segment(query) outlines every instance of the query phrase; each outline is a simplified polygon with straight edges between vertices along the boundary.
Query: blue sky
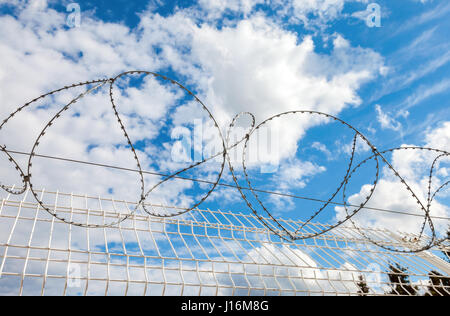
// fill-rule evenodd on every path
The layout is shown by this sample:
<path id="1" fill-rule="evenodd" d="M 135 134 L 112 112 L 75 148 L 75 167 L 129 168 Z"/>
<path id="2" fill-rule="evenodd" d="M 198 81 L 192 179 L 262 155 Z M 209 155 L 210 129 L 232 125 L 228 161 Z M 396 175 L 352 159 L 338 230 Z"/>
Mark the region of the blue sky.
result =
<path id="1" fill-rule="evenodd" d="M 450 129 L 448 105 L 450 86 L 449 22 L 450 4 L 445 1 L 431 0 L 413 1 L 318 0 L 306 2 L 292 0 L 174 1 L 79 1 L 81 24 L 75 28 L 66 25 L 68 1 L 36 1 L 34 5 L 18 1 L 0 1 L 0 43 L 4 49 L 0 71 L 0 83 L 3 87 L 1 116 L 5 117 L 16 107 L 41 94 L 71 83 L 113 76 L 127 70 L 138 69 L 158 72 L 177 80 L 195 93 L 209 108 L 221 127 L 225 128 L 235 114 L 246 110 L 254 113 L 258 124 L 272 115 L 289 110 L 317 110 L 337 116 L 361 131 L 379 150 L 405 145 L 427 146 L 448 151 L 450 147 Z M 251 165 L 249 171 L 254 186 L 263 189 L 327 200 L 339 184 L 348 165 L 349 149 L 354 134 L 339 125 L 317 121 L 304 115 L 270 127 L 278 137 L 279 168 L 274 173 L 261 173 L 261 160 Z M 164 173 L 174 172 L 187 163 L 176 163 L 171 150 L 184 132 L 192 136 L 195 119 L 203 120 L 204 146 L 218 142 L 217 131 L 207 124 L 202 111 L 188 95 L 161 80 L 144 78 L 118 84 L 117 94 L 131 137 L 138 150 L 144 169 Z M 135 164 L 120 133 L 111 127 L 116 119 L 106 109 L 108 100 L 106 88 L 83 101 L 70 117 L 64 118 L 42 147 L 42 153 L 130 167 Z M 39 184 L 64 190 L 105 195 L 112 194 L 132 200 L 136 193 L 136 174 L 117 174 L 110 170 L 92 171 L 62 164 L 48 173 L 49 163 L 42 160 L 36 171 Z M 1 136 L 19 149 L 28 150 L 39 127 L 69 94 L 54 98 L 33 109 Z M 426 195 L 426 176 L 433 158 L 419 152 L 409 153 L 398 152 L 390 160 L 422 198 Z M 387 171 L 383 171 L 377 193 L 369 206 L 417 213 L 414 199 L 407 199 L 404 188 Z M 262 199 L 274 215 L 305 220 L 321 205 L 314 202 L 262 194 Z M 210 188 L 183 181 L 176 181 L 161 188 L 158 199 L 185 206 L 194 204 Z M 218 188 L 201 207 L 237 210 L 246 213 L 250 211 L 236 189 Z M 371 212 L 358 218 L 361 223 L 413 231 L 421 221 Z M 350 203 L 360 203 L 366 186 L 373 181 L 375 165 L 371 162 L 352 178 L 347 196 Z M 210 180 L 215 179 L 220 164 L 210 162 L 183 174 Z M 372 2 L 380 7 L 381 27 L 369 27 L 366 22 L 367 8 Z M 316 220 L 331 224 L 342 216 L 343 210 L 330 205 Z M 433 213 L 448 217 L 448 190 L 439 194 Z M 436 188 L 448 179 L 448 169 L 443 161 L 434 184 Z M 360 161 L 371 154 L 361 143 L 357 147 L 356 160 Z M 240 185 L 247 186 L 239 161 L 235 161 Z M 234 184 L 226 166 L 222 183 Z M 148 188 L 158 180 L 149 176 L 145 178 Z M 341 192 L 334 201 L 342 202 Z M 438 225 L 441 230 L 445 228 L 445 222 Z"/>

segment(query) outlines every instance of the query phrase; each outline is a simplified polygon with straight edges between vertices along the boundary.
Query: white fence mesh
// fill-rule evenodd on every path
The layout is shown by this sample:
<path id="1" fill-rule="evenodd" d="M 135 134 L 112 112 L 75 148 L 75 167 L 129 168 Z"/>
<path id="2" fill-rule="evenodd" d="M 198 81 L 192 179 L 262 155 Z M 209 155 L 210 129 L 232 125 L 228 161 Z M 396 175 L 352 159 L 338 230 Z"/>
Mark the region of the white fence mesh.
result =
<path id="1" fill-rule="evenodd" d="M 448 243 L 434 250 L 417 254 L 404 254 L 389 252 L 375 246 L 362 237 L 354 228 L 339 227 L 320 237 L 289 243 L 270 233 L 254 216 L 233 212 L 197 210 L 173 219 L 153 218 L 138 212 L 128 220 L 113 228 L 82 228 L 61 223 L 40 208 L 31 194 L 27 191 L 22 197 L 1 193 L 0 222 L 0 295 L 379 295 L 383 294 L 402 295 L 450 295 L 450 267 L 445 252 L 450 250 Z M 45 204 L 67 218 L 88 224 L 108 223 L 135 208 L 132 202 L 44 191 L 39 191 Z M 371 237 L 388 245 L 399 246 L 406 241 L 388 230 L 366 230 Z M 295 230 L 303 223 L 291 220 L 282 220 L 283 224 Z M 306 226 L 311 232 L 322 229 L 325 225 L 311 223 Z M 393 279 L 393 267 L 404 267 L 405 271 L 397 270 Z M 407 274 L 410 283 L 403 282 L 402 273 Z"/>

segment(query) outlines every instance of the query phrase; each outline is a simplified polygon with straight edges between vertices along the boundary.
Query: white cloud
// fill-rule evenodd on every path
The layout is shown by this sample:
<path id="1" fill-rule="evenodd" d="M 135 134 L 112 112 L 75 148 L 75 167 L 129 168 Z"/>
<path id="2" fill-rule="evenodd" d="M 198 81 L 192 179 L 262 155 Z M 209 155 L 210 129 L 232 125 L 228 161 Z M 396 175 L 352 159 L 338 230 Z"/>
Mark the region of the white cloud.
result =
<path id="1" fill-rule="evenodd" d="M 384 96 L 406 88 L 417 81 L 433 74 L 447 65 L 450 60 L 449 44 L 445 40 L 443 33 L 436 21 L 433 25 L 423 30 L 407 44 L 387 56 L 386 60 L 389 60 L 389 71 L 378 92 L 376 91 L 369 102 L 377 101 Z"/>
<path id="2" fill-rule="evenodd" d="M 425 11 L 419 15 L 411 19 L 399 27 L 396 31 L 391 34 L 393 36 L 398 35 L 398 34 L 427 23 L 431 21 L 436 21 L 440 19 L 445 18 L 450 10 L 450 6 L 448 2 L 440 2 L 439 4 L 430 9 Z"/>
<path id="3" fill-rule="evenodd" d="M 428 146 L 435 148 L 441 149 L 450 152 L 450 122 L 447 121 L 442 124 L 442 126 L 434 130 L 430 130 L 427 134 L 425 139 Z"/>
<path id="4" fill-rule="evenodd" d="M 447 92 L 450 87 L 450 80 L 448 79 L 431 85 L 423 86 L 419 87 L 417 92 L 410 96 L 404 101 L 403 101 L 401 106 L 403 110 L 407 110 L 419 104 L 425 100 L 436 95 Z"/>
<path id="5" fill-rule="evenodd" d="M 292 159 L 281 164 L 279 171 L 269 179 L 277 186 L 277 190 L 286 194 L 288 194 L 294 190 L 305 188 L 310 180 L 316 175 L 326 172 L 326 168 L 309 161 L 302 161 L 298 159 Z M 269 202 L 275 206 L 273 209 L 274 215 L 278 216 L 282 213 L 294 209 L 295 207 L 294 199 L 290 197 L 277 195 L 270 195 Z"/>
<path id="6" fill-rule="evenodd" d="M 302 23 L 307 28 L 315 29 L 318 28 L 326 28 L 328 22 L 338 19 L 344 16 L 343 11 L 346 3 L 357 2 L 367 3 L 368 0 L 271 0 L 271 5 L 277 9 L 277 14 L 288 19 L 293 23 Z"/>
<path id="7" fill-rule="evenodd" d="M 349 42 L 340 36 L 334 38 L 334 48 L 329 55 L 316 53 L 312 38 L 308 36 L 299 39 L 297 35 L 283 29 L 267 18 L 257 15 L 238 21 L 232 26 L 225 26 L 219 29 L 212 25 L 205 23 L 197 25 L 191 20 L 189 12 L 179 12 L 174 15 L 164 18 L 157 16 L 144 16 L 139 26 L 143 38 L 151 40 L 151 45 L 161 45 L 164 58 L 178 72 L 186 76 L 190 82 L 196 86 L 203 101 L 210 106 L 214 115 L 222 126 L 226 126 L 235 114 L 244 111 L 254 112 L 258 121 L 280 112 L 299 109 L 312 109 L 337 114 L 349 105 L 358 106 L 360 102 L 357 92 L 361 85 L 377 76 L 383 70 L 383 61 L 380 55 L 371 50 L 351 46 Z M 283 135 L 283 144 L 280 148 L 279 158 L 292 157 L 296 150 L 296 144 L 307 128 L 322 122 L 319 118 L 297 117 L 284 117 L 271 122 L 270 127 L 275 134 Z M 195 118 L 199 118 L 199 111 L 183 107 L 176 111 L 177 124 L 191 124 Z"/>
<path id="8" fill-rule="evenodd" d="M 327 158 L 327 159 L 331 160 L 333 157 L 331 151 L 323 144 L 319 142 L 312 142 L 314 143 L 310 146 L 313 148 L 325 154 Z"/>
<path id="9" fill-rule="evenodd" d="M 413 1 L 422 3 L 422 4 L 433 1 L 434 0 L 413 0 Z"/>
<path id="10" fill-rule="evenodd" d="M 330 54 L 316 54 L 312 38 L 308 36 L 299 39 L 297 35 L 282 28 L 269 19 L 257 14 L 239 21 L 233 26 L 225 26 L 219 29 L 214 24 L 196 23 L 189 10 L 180 10 L 166 18 L 150 12 L 142 12 L 140 25 L 134 31 L 121 24 L 106 23 L 84 16 L 81 27 L 64 29 L 65 15 L 47 8 L 45 1 L 33 6 L 25 6 L 19 10 L 17 18 L 7 15 L 0 18 L 0 44 L 3 54 L 0 77 L 2 107 L 0 111 L 3 117 L 18 106 L 41 94 L 69 83 L 109 76 L 131 68 L 157 70 L 168 65 L 186 79 L 188 85 L 194 87 L 224 127 L 234 114 L 244 111 L 254 112 L 259 120 L 283 111 L 299 109 L 317 110 L 337 114 L 347 107 L 361 104 L 357 91 L 361 85 L 377 76 L 383 67 L 382 57 L 369 49 L 351 46 L 349 42 L 337 34 L 334 40 L 334 47 Z M 124 147 L 126 143 L 108 104 L 108 95 L 105 89 L 77 103 L 69 115 L 63 115 L 44 138 L 40 149 L 47 154 L 57 154 L 85 160 L 97 160 L 117 165 L 134 166 L 133 157 Z M 158 81 L 147 79 L 139 88 L 116 89 L 115 98 L 133 142 L 157 138 L 164 120 L 172 118 L 179 124 L 192 124 L 193 119 L 199 116 L 199 110 L 189 110 L 192 103 L 178 104 L 179 93 Z M 66 92 L 38 104 L 44 107 L 39 110 L 35 107 L 20 114 L 2 134 L 8 142 L 25 150 L 29 149 L 43 125 L 60 106 L 84 90 L 80 88 Z M 35 176 L 48 187 L 80 191 L 87 187 L 93 175 L 87 170 L 65 170 L 62 166 L 51 170 L 53 162 L 44 163 L 40 160 L 41 166 L 35 165 Z M 280 118 L 270 126 L 283 136 L 284 145 L 280 153 L 280 159 L 292 158 L 297 149 L 297 142 L 307 129 L 324 120 L 305 118 Z M 129 187 L 135 186 L 136 175 L 120 175 L 105 170 L 96 172 L 92 187 L 99 190 L 98 194 L 107 195 L 113 184 L 116 195 L 130 196 Z M 150 155 L 148 149 L 156 149 L 150 144 L 138 152 L 144 168 L 157 167 L 172 171 L 176 166 L 170 167 L 170 150 L 166 143 Z M 256 2 L 238 2 L 241 8 L 252 8 Z M 180 194 L 190 186 L 181 185 L 170 194 Z M 205 127 L 205 134 L 213 136 L 211 127 Z M 319 5 L 324 8 L 337 4 L 325 2 Z M 175 112 L 168 111 L 174 105 L 178 106 Z M 113 175 L 118 181 L 108 181 Z M 53 171 L 39 177 L 46 170 Z M 122 183 L 134 183 L 129 186 Z"/>
<path id="11" fill-rule="evenodd" d="M 259 4 L 263 4 L 267 1 L 263 0 L 199 0 L 198 2 L 199 6 L 207 12 L 211 16 L 209 17 L 217 18 L 221 17 L 226 11 L 229 11 L 237 13 L 241 13 L 245 16 L 251 13 L 255 6 Z"/>
<path id="12" fill-rule="evenodd" d="M 0 17 L 1 33 L 0 47 L 3 53 L 0 63 L 1 106 L 0 115 L 4 118 L 17 107 L 42 94 L 71 83 L 113 76 L 126 69 L 142 67 L 153 70 L 159 67 L 152 47 L 144 47 L 126 26 L 83 18 L 82 28 L 64 29 L 65 15 L 47 8 L 44 1 L 35 5 L 24 6 L 18 13 L 17 18 L 7 15 Z M 89 96 L 73 105 L 72 109 L 55 122 L 41 142 L 39 153 L 136 168 L 136 164 L 129 150 L 109 103 L 109 95 L 105 86 L 100 92 Z M 33 169 L 34 185 L 48 188 L 79 192 L 88 189 L 92 194 L 108 195 L 112 191 L 117 198 L 132 200 L 139 198 L 139 176 L 134 173 L 120 172 L 99 168 L 84 168 L 78 165 L 58 163 L 36 159 Z M 161 119 L 179 96 L 179 92 L 154 80 L 143 81 L 140 91 L 134 87 L 123 91 L 116 88 L 115 93 L 118 108 L 133 142 L 157 137 Z M 29 152 L 35 139 L 49 119 L 64 105 L 87 88 L 82 87 L 63 92 L 39 102 L 15 117 L 1 132 L 2 141 L 11 148 Z M 17 177 L 3 161 L 6 157 L 2 156 L 2 174 L 8 174 L 8 178 L 2 178 L 2 183 L 16 182 Z M 151 157 L 138 150 L 143 169 L 150 169 Z M 175 186 L 170 190 L 181 193 L 187 186 Z M 158 178 L 148 178 L 149 183 L 154 183 Z M 25 160 L 19 157 L 20 161 L 26 166 Z M 126 94 L 121 96 L 119 91 Z"/>
<path id="13" fill-rule="evenodd" d="M 331 55 L 319 55 L 314 52 L 314 45 L 311 38 L 305 37 L 299 44 L 295 35 L 280 29 L 261 17 L 240 22 L 235 28 L 225 28 L 220 31 L 205 26 L 197 30 L 193 40 L 194 44 L 193 57 L 204 72 L 201 78 L 210 78 L 199 83 L 205 92 L 207 104 L 211 104 L 216 116 L 223 121 L 228 121 L 234 114 L 245 110 L 256 114 L 256 119 L 260 120 L 281 112 L 300 109 L 312 109 L 336 114 L 349 105 L 358 105 L 360 101 L 356 92 L 359 86 L 376 75 L 382 62 L 380 56 L 368 50 L 350 47 L 349 43 L 339 36 L 335 41 L 335 47 Z M 297 118 L 285 117 L 271 123 L 271 127 L 279 135 L 283 135 L 283 146 L 280 158 L 287 157 L 295 151 L 297 141 L 308 127 L 316 124 L 320 121 L 304 117 Z"/>
<path id="14" fill-rule="evenodd" d="M 361 137 L 357 137 L 355 147 L 355 154 L 361 154 L 368 153 L 370 152 L 370 148 L 366 141 L 362 140 Z M 342 152 L 348 155 L 352 155 L 353 145 L 353 139 L 352 142 L 345 144 L 341 144 L 339 141 L 337 144 Z"/>
<path id="15" fill-rule="evenodd" d="M 288 190 L 293 187 L 302 188 L 306 186 L 307 178 L 326 171 L 326 168 L 322 166 L 319 166 L 309 161 L 304 161 L 295 160 L 290 162 L 287 164 L 283 164 L 281 168 L 279 173 L 275 176 L 273 176 L 279 180 L 275 182 L 277 182 L 282 190 Z"/>
<path id="16" fill-rule="evenodd" d="M 350 106 L 358 106 L 361 102 L 357 91 L 363 84 L 383 72 L 383 58 L 372 50 L 353 46 L 339 34 L 334 39 L 333 48 L 329 54 L 316 53 L 312 37 L 300 38 L 269 19 L 258 14 L 219 29 L 214 24 L 198 23 L 187 9 L 165 17 L 147 12 L 142 14 L 139 26 L 133 30 L 121 24 L 107 23 L 84 17 L 81 28 L 64 29 L 65 15 L 47 8 L 46 1 L 35 1 L 33 6 L 18 7 L 18 18 L 6 15 L 0 17 L 0 48 L 2 55 L 0 62 L 0 114 L 3 118 L 19 105 L 43 93 L 70 83 L 112 76 L 121 71 L 136 68 L 157 71 L 169 66 L 197 90 L 223 125 L 235 114 L 244 110 L 257 113 L 259 121 L 279 112 L 296 109 L 317 110 L 337 114 Z M 71 112 L 62 116 L 42 141 L 41 152 L 134 168 L 135 164 L 109 107 L 107 88 L 76 104 Z M 139 89 L 133 88 L 123 91 L 116 90 L 119 109 L 133 141 L 152 139 L 165 132 L 161 127 L 161 119 L 174 119 L 178 124 L 189 123 L 199 116 L 197 109 L 188 103 L 171 113 L 179 95 L 170 88 L 149 79 Z M 139 196 L 138 175 L 104 169 L 69 167 L 64 164 L 36 159 L 33 175 L 41 182 L 36 186 L 95 195 L 109 195 L 111 187 L 116 198 L 134 199 Z M 62 104 L 85 90 L 80 88 L 72 92 L 65 92 L 39 104 L 41 109 L 34 108 L 23 112 L 1 134 L 2 140 L 27 151 L 44 124 Z M 290 159 L 297 149 L 297 142 L 308 128 L 324 121 L 304 119 L 274 121 L 273 128 L 279 131 L 285 143 L 280 157 Z M 325 1 L 292 2 L 297 18 L 304 19 L 311 13 L 324 20 L 336 18 L 342 9 L 344 0 Z M 278 181 L 286 186 L 305 186 L 307 178 L 325 170 L 309 162 L 294 161 L 292 165 L 282 165 Z M 187 204 L 193 202 L 193 196 L 185 192 L 194 186 L 189 182 L 174 181 L 164 186 L 152 201 L 165 200 L 169 204 Z M 155 148 L 149 145 L 137 152 L 145 169 L 175 169 L 170 163 L 169 147 Z M 249 15 L 259 1 L 201 2 L 213 12 L 234 11 Z M 15 175 L 5 178 L 4 174 L 11 171 L 1 155 L 1 181 L 15 179 Z M 147 184 L 154 184 L 160 178 L 146 177 Z M 439 135 L 430 137 L 429 143 L 442 141 Z M 299 253 L 299 257 L 308 262 L 307 256 Z M 229 190 L 222 196 L 231 197 Z M 19 6 L 24 2 L 14 1 Z"/>
<path id="17" fill-rule="evenodd" d="M 203 11 L 199 12 L 195 9 L 190 11 L 192 15 L 201 20 L 217 21 L 225 16 L 224 24 L 233 24 L 234 20 L 229 20 L 227 14 L 240 15 L 247 17 L 252 14 L 267 15 L 264 11 L 258 9 L 261 8 L 276 12 L 270 19 L 279 20 L 285 19 L 294 24 L 302 24 L 308 29 L 322 29 L 327 27 L 327 23 L 345 16 L 342 12 L 346 3 L 353 2 L 358 2 L 367 3 L 369 0 L 225 0 L 199 0 L 198 5 Z"/>
<path id="18" fill-rule="evenodd" d="M 439 154 L 427 152 L 429 151 L 408 150 L 400 150 L 394 152 L 391 159 L 391 164 L 405 180 L 415 193 L 425 207 L 427 204 L 428 179 L 432 162 Z M 424 214 L 411 194 L 401 182 L 385 167 L 373 196 L 365 206 L 422 215 Z M 364 227 L 380 227 L 395 231 L 414 233 L 419 233 L 424 217 L 419 217 L 368 210 L 363 210 L 355 216 L 355 222 Z M 450 147 L 450 122 L 445 122 L 442 126 L 427 133 L 424 146 L 448 151 Z M 447 195 L 445 189 L 443 194 L 437 196 L 431 207 L 430 216 L 445 217 L 450 216 L 450 211 L 444 202 Z M 441 185 L 446 182 L 447 168 L 438 166 L 434 173 L 432 185 L 432 193 Z M 372 186 L 368 184 L 361 187 L 361 191 L 348 197 L 348 203 L 358 205 L 363 202 L 370 192 Z M 434 219 L 434 224 L 439 233 L 445 233 L 448 224 L 446 220 Z M 336 207 L 337 219 L 344 219 L 346 215 L 344 208 Z M 445 159 L 441 162 L 449 162 Z"/>
<path id="19" fill-rule="evenodd" d="M 345 0 L 311 0 L 307 1 L 295 0 L 293 2 L 293 8 L 295 16 L 305 22 L 307 19 L 308 14 L 313 14 L 324 20 L 335 19 L 342 10 L 344 6 Z"/>
<path id="20" fill-rule="evenodd" d="M 383 112 L 380 105 L 376 104 L 375 108 L 377 115 L 377 119 L 380 124 L 382 129 L 391 129 L 395 131 L 400 131 L 402 128 L 402 124 L 394 119 L 390 114 L 390 113 Z"/>

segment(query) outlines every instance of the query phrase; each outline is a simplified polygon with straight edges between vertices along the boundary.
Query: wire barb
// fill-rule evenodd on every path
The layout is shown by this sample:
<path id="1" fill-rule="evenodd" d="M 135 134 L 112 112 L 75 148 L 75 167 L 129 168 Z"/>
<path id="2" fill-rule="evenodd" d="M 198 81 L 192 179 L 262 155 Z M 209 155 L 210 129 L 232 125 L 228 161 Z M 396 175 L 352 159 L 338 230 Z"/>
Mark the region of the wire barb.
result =
<path id="1" fill-rule="evenodd" d="M 23 105 L 10 114 L 0 125 L 0 131 L 18 113 L 38 101 L 56 93 L 72 89 L 76 87 L 93 86 L 80 94 L 63 107 L 45 126 L 39 134 L 30 152 L 26 174 L 12 155 L 13 151 L 7 150 L 5 145 L 0 145 L 0 152 L 5 154 L 22 180 L 23 186 L 17 189 L 0 183 L 2 189 L 13 195 L 21 195 L 29 188 L 40 207 L 56 218 L 68 224 L 82 227 L 95 228 L 113 227 L 128 219 L 140 208 L 151 216 L 167 218 L 187 213 L 197 208 L 206 201 L 219 185 L 225 185 L 220 183 L 226 164 L 231 173 L 235 185 L 227 185 L 237 189 L 248 207 L 263 225 L 273 233 L 286 241 L 303 240 L 320 236 L 342 225 L 348 221 L 356 228 L 361 235 L 374 244 L 387 250 L 406 253 L 420 252 L 441 244 L 448 238 L 438 239 L 430 212 L 435 196 L 450 183 L 450 181 L 445 182 L 433 193 L 431 192 L 434 170 L 439 160 L 450 155 L 447 151 L 438 149 L 412 146 L 393 148 L 381 152 L 359 131 L 348 123 L 332 115 L 322 112 L 306 110 L 289 111 L 277 114 L 256 125 L 255 116 L 249 112 L 243 112 L 236 115 L 230 123 L 224 136 L 216 120 L 209 109 L 194 93 L 178 82 L 163 75 L 149 71 L 135 70 L 121 73 L 115 77 L 90 81 L 69 85 L 42 95 Z M 129 213 L 110 223 L 98 224 L 79 223 L 72 220 L 67 220 L 45 205 L 34 188 L 32 175 L 33 159 L 38 156 L 36 151 L 47 131 L 61 116 L 67 110 L 78 101 L 98 90 L 109 83 L 109 96 L 111 106 L 123 135 L 136 162 L 137 170 L 127 170 L 138 172 L 141 191 L 134 209 Z M 315 199 L 309 199 L 325 203 L 316 210 L 311 217 L 294 230 L 290 229 L 280 220 L 274 217 L 271 212 L 264 204 L 257 193 L 268 192 L 259 190 L 252 186 L 245 158 L 249 149 L 249 143 L 255 133 L 270 122 L 281 117 L 305 115 L 334 120 L 352 131 L 354 135 L 348 167 L 342 180 L 334 192 L 326 201 Z M 206 113 L 217 130 L 222 146 L 222 151 L 169 175 L 160 175 L 164 178 L 146 192 L 144 178 L 144 172 L 138 156 L 119 111 L 114 95 L 115 84 L 120 79 L 131 75 L 151 76 L 162 80 L 181 89 L 195 100 Z M 353 217 L 363 209 L 370 209 L 366 206 L 373 196 L 379 181 L 381 164 L 387 167 L 394 174 L 416 202 L 424 214 L 424 221 L 412 248 L 404 249 L 398 249 L 374 240 L 356 225 Z M 154 190 L 171 179 L 182 179 L 202 182 L 211 184 L 211 188 L 191 207 L 177 209 L 173 212 L 148 210 L 145 202 Z M 428 181 L 427 203 L 423 204 L 411 187 L 387 159 L 384 155 L 398 150 L 413 150 L 433 152 L 438 155 L 434 160 L 430 169 Z M 374 159 L 376 166 L 373 184 L 369 193 L 359 205 L 351 205 L 347 203 L 347 188 L 350 181 L 359 168 Z M 331 204 L 343 206 L 347 215 L 344 219 L 313 233 L 307 232 L 304 228 L 327 208 Z M 213 181 L 202 181 L 179 176 L 183 173 L 221 156 L 221 162 L 217 178 Z M 247 184 L 245 188 L 239 185 L 239 181 L 231 161 L 229 151 L 243 143 L 242 162 L 242 167 Z M 230 135 L 238 119 L 245 115 L 251 117 L 251 124 L 243 137 L 234 144 L 230 144 Z M 355 165 L 356 144 L 359 137 L 371 150 L 372 155 Z M 428 223 L 432 236 L 424 244 L 420 244 Z M 334 201 L 339 192 L 342 192 L 343 203 L 338 203 Z M 268 217 L 263 217 L 257 209 L 261 208 Z M 252 203 L 248 195 L 248 190 L 256 201 Z M 269 194 L 278 194 L 273 192 Z"/>

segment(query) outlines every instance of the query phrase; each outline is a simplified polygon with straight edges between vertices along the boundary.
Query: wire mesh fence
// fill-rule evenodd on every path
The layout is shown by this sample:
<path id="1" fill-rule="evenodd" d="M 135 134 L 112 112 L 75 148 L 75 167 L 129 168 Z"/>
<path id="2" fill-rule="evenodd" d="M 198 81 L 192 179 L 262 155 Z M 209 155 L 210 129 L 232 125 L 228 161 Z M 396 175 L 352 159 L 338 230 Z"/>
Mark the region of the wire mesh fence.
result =
<path id="1" fill-rule="evenodd" d="M 0 295 L 267 295 L 425 295 L 450 296 L 450 282 L 449 243 L 444 243 L 431 250 L 414 254 L 390 252 L 372 244 L 353 227 L 341 226 L 318 237 L 288 242 L 268 230 L 255 216 L 241 213 L 216 210 L 195 210 L 175 218 L 157 218 L 138 211 L 115 227 L 93 228 L 68 225 L 45 212 L 28 191 L 21 196 L 0 193 Z M 39 194 L 46 207 L 71 220 L 87 224 L 102 224 L 112 222 L 133 211 L 135 203 L 113 199 L 39 190 Z M 395 247 L 401 247 L 414 242 L 415 236 L 379 229 L 365 229 L 365 234 L 382 244 Z M 309 222 L 303 229 L 310 233 L 323 230 L 327 225 Z M 304 224 L 300 221 L 279 219 L 285 226 L 296 230 Z M 147 205 L 163 213 L 169 206 Z"/>

